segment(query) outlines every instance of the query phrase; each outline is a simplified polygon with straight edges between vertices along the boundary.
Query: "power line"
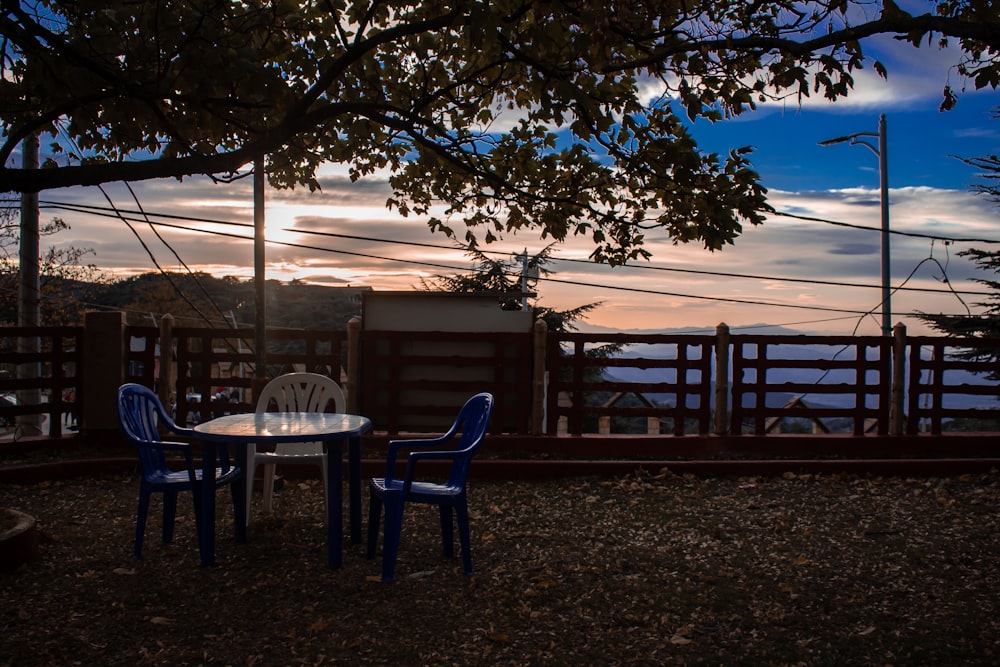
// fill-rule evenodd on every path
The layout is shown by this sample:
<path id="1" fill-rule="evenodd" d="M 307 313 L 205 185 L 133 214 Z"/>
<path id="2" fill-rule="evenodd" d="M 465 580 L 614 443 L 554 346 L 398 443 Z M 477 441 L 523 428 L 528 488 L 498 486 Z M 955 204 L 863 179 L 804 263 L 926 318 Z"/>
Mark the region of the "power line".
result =
<path id="1" fill-rule="evenodd" d="M 778 282 L 788 282 L 843 287 L 853 287 L 875 289 L 880 287 L 862 283 L 826 281 L 817 279 L 793 278 L 754 274 L 747 274 L 701 270 L 642 264 L 625 264 L 624 267 L 643 270 L 669 272 L 720 277 L 751 279 Z M 435 244 L 397 241 L 310 230 L 298 230 L 291 228 L 284 228 L 281 230 L 308 235 L 387 243 L 430 248 L 455 250 L 456 248 Z M 926 292 L 955 293 L 954 289 L 941 289 L 906 287 L 899 287 L 900 290 Z M 573 258 L 562 258 L 554 257 L 553 261 L 584 264 L 592 266 L 597 265 L 592 261 Z M 987 297 L 991 292 L 970 291 L 962 293 Z M 483 250 L 484 253 L 499 254 L 507 254 L 496 251 Z"/>
<path id="2" fill-rule="evenodd" d="M 162 276 L 163 275 L 174 290 L 202 319 L 208 322 L 208 318 L 204 315 L 194 302 L 178 287 L 171 276 L 160 265 L 152 251 L 136 230 L 131 221 L 123 215 L 116 215 L 133 234 L 147 255 Z M 98 186 L 100 191 L 106 198 L 112 206 L 112 210 L 114 210 L 113 202 L 110 197 L 102 186 Z"/>
<path id="3" fill-rule="evenodd" d="M 630 287 L 542 277 L 550 282 L 575 286 L 681 298 L 770 307 L 841 313 L 864 317 L 869 316 L 874 309 L 860 310 L 770 302 L 748 299 L 703 296 L 643 288 Z M 248 223 L 225 221 L 207 218 L 129 211 L 92 206 L 46 201 L 44 207 L 117 218 L 125 220 L 125 214 L 142 215 L 140 221 L 172 228 L 251 241 L 252 237 L 226 232 L 193 228 L 181 225 L 151 220 L 151 216 L 182 221 L 191 221 L 250 228 Z M 871 285 L 745 274 L 736 274 L 658 266 L 628 265 L 630 268 L 750 279 L 769 280 L 838 286 L 875 288 Z M 329 248 L 308 244 L 271 240 L 272 244 L 304 249 L 427 267 L 442 270 L 462 272 L 468 269 L 440 263 L 415 260 L 409 260 Z M 461 250 L 461 248 L 428 243 L 398 241 L 328 232 L 288 229 L 296 233 L 401 245 L 409 247 L 425 247 L 448 250 Z M 815 218 L 790 215 L 804 219 L 874 231 L 880 230 Z M 923 292 L 940 292 L 958 294 L 955 290 L 937 290 L 918 288 L 909 288 L 904 285 L 897 288 Z M 567 258 L 556 260 L 594 265 L 591 261 Z M 967 294 L 992 295 L 988 292 L 962 292 Z M 926 238 L 946 238 L 929 235 L 914 235 Z M 486 253 L 508 255 L 498 251 L 482 251 Z M 918 316 L 916 312 L 901 315 Z"/>
<path id="4" fill-rule="evenodd" d="M 796 304 L 785 304 L 755 300 L 693 295 L 645 288 L 629 287 L 565 280 L 548 277 L 540 277 L 539 280 L 568 285 L 656 295 L 749 305 L 822 311 L 827 312 L 848 313 L 854 315 L 862 315 L 868 311 Z M 293 242 L 272 240 L 268 242 L 273 244 L 323 252 L 327 252 L 382 261 L 397 262 L 437 269 L 462 272 L 469 269 L 440 263 L 387 257 L 366 253 L 362 253 Z M 229 232 L 195 229 L 172 223 L 150 221 L 150 223 L 182 230 L 209 234 L 250 241 L 254 238 Z"/>
<path id="5" fill-rule="evenodd" d="M 645 288 L 629 287 L 558 279 L 540 275 L 539 280 L 568 285 L 656 295 L 750 305 L 852 314 L 864 316 L 870 314 L 872 310 L 861 310 L 779 303 L 735 298 L 694 295 Z M 286 241 L 273 240 L 268 242 L 277 245 L 320 251 L 392 262 L 397 262 L 451 271 L 460 271 L 467 270 L 460 267 L 432 262 L 385 257 L 368 253 L 362 253 Z M 155 223 L 160 225 L 204 233 L 208 233 L 245 240 L 251 240 L 253 238 L 225 232 L 213 232 L 205 230 L 195 230 L 170 223 Z M 840 283 L 829 283 L 833 285 L 840 285 Z M 906 315 L 915 316 L 915 312 Z"/>
<path id="6" fill-rule="evenodd" d="M 1000 240 L 994 239 L 912 232 L 891 228 L 890 233 L 896 235 L 933 240 L 963 243 L 1000 244 Z M 881 233 L 881 228 L 826 219 L 818 217 L 795 214 L 789 212 L 773 211 L 770 215 L 826 224 L 846 228 Z M 211 218 L 160 213 L 148 214 L 159 218 L 237 226 L 253 226 L 249 223 L 228 221 Z M 68 204 L 63 202 L 43 200 L 39 202 L 47 208 L 62 208 L 79 212 L 111 210 L 106 207 L 82 204 Z M 355 238 L 365 240 L 389 242 L 383 239 L 328 233 L 329 235 L 351 239 Z M 437 244 L 414 242 L 399 242 L 418 246 L 436 248 L 451 248 Z M 0 199 L 6 207 L 16 207 L 20 205 L 17 199 Z M 286 229 L 298 233 L 320 233 L 293 229 Z M 122 211 L 127 214 L 140 215 L 141 211 Z"/>
<path id="7" fill-rule="evenodd" d="M 803 305 L 724 297 L 714 297 L 640 288 L 601 284 L 542 277 L 541 280 L 568 285 L 654 295 L 748 305 L 850 314 L 864 317 L 871 313 L 872 309 L 862 310 Z M 323 247 L 286 241 L 268 241 L 273 244 L 299 248 L 391 262 L 399 262 L 413 265 L 458 272 L 468 270 L 455 266 L 418 260 L 409 260 Z M 149 220 L 149 223 L 187 231 L 210 234 L 244 240 L 253 240 L 252 237 L 226 232 L 196 229 L 177 224 Z M 405 245 L 428 246 L 453 250 L 457 249 L 432 244 L 386 241 Z M 346 235 L 331 233 L 318 233 L 335 237 L 354 238 L 376 241 L 381 240 L 368 237 L 350 237 Z M 246 228 L 250 226 L 245 223 L 225 222 L 228 224 Z M 52 208 L 65 208 L 60 204 L 52 204 Z M 917 316 L 917 313 L 901 313 L 900 315 Z M 843 284 L 830 282 L 826 284 L 838 286 Z"/>
<path id="8" fill-rule="evenodd" d="M 622 267 L 631 269 L 767 281 L 869 289 L 879 289 L 877 285 L 861 283 L 755 274 L 733 273 L 652 265 L 628 264 Z M 423 242 L 397 240 L 330 232 L 284 228 L 281 230 L 299 234 L 424 248 L 448 250 L 462 250 L 453 246 Z M 464 270 L 452 266 L 376 256 L 302 244 L 272 240 L 268 242 L 325 252 L 329 252 L 390 261 L 396 261 L 449 270 Z M 146 215 L 166 219 L 251 228 L 252 224 L 206 218 L 150 213 Z M 992 292 L 984 291 L 904 286 L 897 287 L 896 291 L 908 291 L 928 293 L 961 294 L 976 296 L 990 296 Z M 103 207 L 68 204 L 46 201 L 43 207 L 111 217 L 105 214 Z M 183 230 L 244 239 L 249 238 L 218 231 L 206 230 L 150 220 L 146 217 L 140 221 Z M 593 261 L 580 259 L 555 257 L 553 261 L 598 266 Z M 815 221 L 877 231 L 881 230 L 814 218 Z M 955 240 L 950 238 L 921 234 L 911 234 L 924 238 L 934 238 L 944 240 Z M 482 250 L 486 254 L 505 255 L 510 254 L 502 251 Z M 807 218 L 789 214 L 790 217 Z M 121 211 L 125 214 L 137 212 Z"/>
<path id="9" fill-rule="evenodd" d="M 98 189 L 104 197 L 108 204 L 112 213 L 126 225 L 136 238 L 160 273 L 164 277 L 174 290 L 206 323 L 210 323 L 209 319 L 193 301 L 180 288 L 173 279 L 160 265 L 152 251 L 129 221 L 122 213 L 102 184 L 98 184 Z M 169 243 L 163 238 L 152 224 L 131 184 L 126 181 L 125 185 L 139 210 L 140 220 L 148 223 L 151 230 L 161 243 L 169 250 L 202 290 L 208 300 L 220 315 L 224 316 L 221 309 L 187 265 Z M 67 141 L 76 147 L 78 154 L 82 154 L 76 139 L 67 132 L 64 126 L 61 122 L 57 128 Z"/>
<path id="10" fill-rule="evenodd" d="M 891 229 L 887 232 L 894 235 L 952 242 L 994 244 L 1000 244 L 1000 240 L 966 237 L 946 236 L 915 232 L 911 232 L 895 229 Z M 835 226 L 882 233 L 880 228 L 830 220 L 821 218 L 800 215 L 784 212 L 774 212 L 769 214 L 807 221 L 818 222 Z"/>
<path id="11" fill-rule="evenodd" d="M 225 320 L 225 313 L 211 295 L 197 275 L 180 256 L 172 246 L 159 232 L 144 210 L 138 197 L 130 183 L 124 183 L 150 229 L 157 238 L 172 254 L 184 269 L 219 315 Z M 166 277 L 174 288 L 195 311 L 208 323 L 208 317 L 201 313 L 194 303 L 183 294 L 179 286 L 175 285 L 171 279 Z M 112 201 L 112 206 L 117 208 Z"/>
<path id="12" fill-rule="evenodd" d="M 818 279 L 794 278 L 754 274 L 745 274 L 692 269 L 682 269 L 673 267 L 636 265 L 629 264 L 625 267 L 655 271 L 672 272 L 720 277 L 739 278 L 778 282 L 787 282 L 828 286 L 876 289 L 879 286 L 863 283 L 827 281 Z M 909 287 L 901 286 L 896 289 L 907 291 L 947 293 L 952 294 L 956 292 L 952 289 L 944 289 Z M 593 263 L 586 260 L 570 258 L 557 258 L 556 261 L 586 263 Z M 991 292 L 979 291 L 963 291 L 962 294 L 968 294 L 980 296 L 989 296 Z"/>
<path id="13" fill-rule="evenodd" d="M 667 296 L 748 305 L 810 310 L 825 312 L 847 313 L 855 315 L 864 314 L 868 311 L 817 306 L 808 306 L 800 304 L 790 304 L 724 297 L 714 297 L 679 293 L 643 288 L 627 287 L 578 281 L 570 281 L 542 276 L 538 280 L 570 285 L 629 292 L 651 294 L 661 296 Z"/>

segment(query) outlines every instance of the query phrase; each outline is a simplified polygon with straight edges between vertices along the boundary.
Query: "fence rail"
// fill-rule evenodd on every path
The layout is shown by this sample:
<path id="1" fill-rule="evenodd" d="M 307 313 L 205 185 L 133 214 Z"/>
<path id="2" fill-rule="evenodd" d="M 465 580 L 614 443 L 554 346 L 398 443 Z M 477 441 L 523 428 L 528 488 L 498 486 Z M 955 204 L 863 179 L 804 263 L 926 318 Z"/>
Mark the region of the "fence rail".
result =
<path id="1" fill-rule="evenodd" d="M 85 397 L 82 367 L 84 327 L 0 327 L 0 398 L 0 435 L 15 436 L 22 433 L 33 434 L 37 431 L 53 437 L 60 437 L 65 427 L 74 427 Z"/>
<path id="2" fill-rule="evenodd" d="M 1000 363 L 991 355 L 1000 348 L 1000 340 L 908 337 L 900 325 L 891 337 L 852 337 L 733 335 L 722 325 L 715 335 L 549 333 L 537 324 L 534 331 L 516 334 L 364 331 L 357 321 L 343 331 L 268 330 L 265 373 L 256 373 L 253 330 L 120 326 L 121 370 L 88 350 L 115 336 L 82 328 L 0 329 L 0 395 L 39 391 L 45 401 L 0 405 L 0 420 L 21 420 L 27 415 L 48 415 L 52 436 L 62 434 L 61 415 L 88 406 L 89 423 L 108 428 L 115 408 L 107 400 L 121 381 L 137 381 L 152 387 L 174 405 L 179 422 L 253 409 L 255 396 L 267 378 L 293 370 L 317 371 L 334 377 L 345 387 L 350 410 L 369 415 L 377 431 L 389 434 L 438 430 L 453 418 L 456 404 L 475 391 L 492 391 L 497 398 L 492 430 L 505 435 L 630 435 L 688 437 L 823 433 L 869 438 L 899 435 L 942 435 L 958 420 L 974 420 L 978 431 L 1000 432 Z M 40 353 L 17 352 L 18 338 L 39 337 Z M 42 364 L 37 378 L 20 372 L 29 364 Z M 229 394 L 225 402 L 212 399 L 221 387 Z"/>
<path id="3" fill-rule="evenodd" d="M 997 384 L 1000 379 L 1000 363 L 990 355 L 998 355 L 1000 341 L 967 338 L 949 339 L 915 337 L 908 340 L 908 383 L 907 404 L 908 416 L 906 433 L 917 434 L 923 425 L 927 425 L 931 434 L 940 435 L 947 419 L 1000 420 L 1000 404 L 997 400 Z M 992 407 L 967 407 L 971 397 L 992 399 Z"/>
<path id="4" fill-rule="evenodd" d="M 244 412 L 254 410 L 255 376 L 254 330 L 249 328 L 216 329 L 179 327 L 167 326 L 162 328 L 126 326 L 126 335 L 130 341 L 126 374 L 129 380 L 157 388 L 165 403 L 174 407 L 176 419 L 183 423 L 202 420 L 229 412 Z M 321 373 L 332 377 L 343 385 L 346 381 L 347 332 L 339 330 L 316 330 L 268 329 L 264 377 L 272 377 L 295 370 Z M 163 347 L 172 350 L 172 355 L 164 356 L 158 352 Z M 216 400 L 220 390 L 226 393 L 225 401 Z M 158 378 L 169 378 L 162 389 Z"/>
<path id="5" fill-rule="evenodd" d="M 850 431 L 854 436 L 863 436 L 874 428 L 878 435 L 887 435 L 889 431 L 893 339 L 888 337 L 827 337 L 739 335 L 731 337 L 732 375 L 730 432 L 736 434 L 748 432 L 764 436 L 772 424 L 783 419 L 796 419 L 806 415 L 818 430 L 828 431 L 831 420 L 842 419 L 849 423 Z M 806 397 L 814 399 L 815 404 L 807 404 Z"/>
<path id="6" fill-rule="evenodd" d="M 438 430 L 451 424 L 460 405 L 471 395 L 486 390 L 492 391 L 496 399 L 492 420 L 493 428 L 499 432 L 527 433 L 530 429 L 533 338 L 530 333 L 467 334 L 450 332 L 406 332 L 364 331 L 361 348 L 360 396 L 365 415 L 371 419 L 376 429 L 396 433 L 403 431 Z"/>
<path id="7" fill-rule="evenodd" d="M 692 431 L 701 434 L 709 433 L 712 421 L 713 336 L 703 336 L 549 333 L 546 360 L 548 373 L 547 432 L 580 435 L 586 432 L 610 433 L 641 421 L 640 432 L 657 433 L 665 432 L 680 436 Z"/>

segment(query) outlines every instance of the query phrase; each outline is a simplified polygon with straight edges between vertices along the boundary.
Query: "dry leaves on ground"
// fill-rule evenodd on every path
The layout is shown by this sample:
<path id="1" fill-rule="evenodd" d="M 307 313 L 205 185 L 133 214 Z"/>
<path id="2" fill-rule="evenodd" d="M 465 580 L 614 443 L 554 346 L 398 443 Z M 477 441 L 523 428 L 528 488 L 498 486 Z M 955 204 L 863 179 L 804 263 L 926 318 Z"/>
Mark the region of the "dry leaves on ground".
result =
<path id="1" fill-rule="evenodd" d="M 1000 659 L 998 474 L 932 479 L 907 479 L 787 475 L 783 478 L 702 479 L 665 473 L 609 481 L 481 482 L 471 488 L 474 576 L 464 577 L 458 562 L 441 559 L 436 512 L 418 507 L 407 513 L 395 582 L 378 583 L 379 562 L 365 560 L 363 545 L 348 545 L 341 570 L 326 569 L 321 487 L 315 481 L 288 484 L 277 497 L 274 516 L 254 519 L 248 544 L 234 543 L 224 494 L 220 495 L 217 567 L 199 567 L 189 498 L 182 498 L 175 542 L 161 544 L 155 500 L 142 561 L 131 559 L 137 480 L 123 477 L 0 487 L 0 504 L 35 514 L 47 536 L 40 560 L 0 576 L 0 664 L 206 665 L 383 664 L 425 665 L 678 664 L 792 664 L 815 665 L 995 664 Z"/>

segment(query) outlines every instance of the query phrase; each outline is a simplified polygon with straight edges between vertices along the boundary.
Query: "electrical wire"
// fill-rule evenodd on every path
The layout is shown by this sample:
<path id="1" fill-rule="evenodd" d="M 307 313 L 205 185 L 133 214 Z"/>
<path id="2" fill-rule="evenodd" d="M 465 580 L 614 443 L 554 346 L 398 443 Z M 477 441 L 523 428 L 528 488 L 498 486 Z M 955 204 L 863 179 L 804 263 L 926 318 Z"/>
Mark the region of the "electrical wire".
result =
<path id="1" fill-rule="evenodd" d="M 884 232 L 894 235 L 957 243 L 1000 244 L 1000 240 L 994 239 L 913 232 L 896 229 L 889 229 Z M 774 211 L 767 215 L 783 217 L 865 231 L 883 233 L 882 228 L 876 227 L 778 211 Z M 154 217 L 169 219 L 237 226 L 253 226 L 249 223 L 227 221 L 211 218 L 161 213 L 152 213 Z M 39 204 L 47 204 L 51 207 L 68 207 L 72 210 L 108 211 L 107 207 L 82 204 L 74 204 L 43 199 Z M 386 242 L 385 239 L 337 234 L 333 233 L 324 233 L 331 236 L 380 242 Z M 18 199 L 0 197 L 0 202 L 7 207 L 19 207 Z M 423 247 L 438 248 L 443 246 L 436 244 L 413 242 L 399 242 Z M 139 214 L 139 211 L 123 211 L 124 213 Z M 288 229 L 297 233 L 307 233 L 302 230 Z"/>
<path id="2" fill-rule="evenodd" d="M 871 289 L 876 289 L 880 287 L 872 284 L 753 274 L 735 273 L 639 264 L 628 264 L 621 267 L 645 271 L 672 272 L 686 274 L 804 284 Z M 462 250 L 453 246 L 422 242 L 396 240 L 331 232 L 282 228 L 283 231 L 315 236 L 426 248 L 448 250 Z M 172 215 L 150 214 L 159 218 L 232 226 L 248 229 L 252 228 L 252 224 L 206 218 Z M 102 207 L 86 206 L 45 201 L 44 207 L 103 216 Z M 900 286 L 899 290 L 934 293 L 964 294 L 978 296 L 989 296 L 991 292 L 970 290 L 939 289 Z M 184 230 L 240 238 L 246 237 L 162 222 L 151 221 L 148 223 Z M 590 260 L 556 257 L 553 261 L 595 266 L 594 262 Z M 326 252 L 342 253 L 346 251 L 306 245 L 300 247 Z M 500 251 L 482 250 L 483 254 L 508 255 L 509 253 Z M 386 261 L 411 262 L 407 260 L 371 256 Z M 430 265 L 449 270 L 462 270 L 444 265 Z M 286 242 L 268 241 L 274 243 L 288 244 Z"/>
<path id="3" fill-rule="evenodd" d="M 168 241 L 166 241 L 156 228 L 156 226 L 149 218 L 131 184 L 126 182 L 125 185 L 150 229 L 161 243 L 169 250 L 178 262 L 185 270 L 208 301 L 215 309 L 218 314 L 225 320 L 225 314 L 221 308 L 208 291 L 197 275 L 180 256 Z M 177 292 L 181 293 L 180 288 L 172 284 Z M 201 313 L 195 309 L 207 322 L 208 318 Z M 192 303 L 189 299 L 185 299 L 186 302 L 194 307 Z"/>
<path id="4" fill-rule="evenodd" d="M 784 277 L 755 274 L 748 274 L 692 269 L 684 269 L 673 267 L 638 264 L 627 264 L 622 266 L 633 269 L 653 271 L 672 272 L 695 275 L 704 275 L 718 277 L 749 279 L 776 282 L 790 282 L 798 284 L 810 284 L 843 287 L 852 287 L 872 289 L 879 287 L 870 284 L 847 282 L 837 282 L 814 279 Z M 311 230 L 299 230 L 292 228 L 283 228 L 282 231 L 299 233 L 299 234 L 387 243 L 392 243 L 439 249 L 456 249 L 452 247 L 425 243 L 396 241 L 366 237 L 361 237 L 329 232 L 323 232 Z M 572 258 L 564 258 L 554 257 L 552 261 L 583 264 L 591 266 L 595 265 L 594 261 Z M 926 288 L 900 288 L 911 291 L 953 293 L 954 290 L 938 290 Z M 964 293 L 985 296 L 990 294 L 987 292 L 969 291 Z M 493 252 L 484 250 L 484 253 Z M 508 254 L 499 252 L 495 254 Z"/>
<path id="5" fill-rule="evenodd" d="M 870 314 L 871 310 L 866 311 L 797 304 L 786 304 L 756 300 L 694 295 L 643 288 L 629 287 L 565 280 L 548 277 L 540 277 L 540 280 L 568 285 L 656 295 L 749 305 L 842 313 L 864 316 Z M 392 262 L 398 262 L 443 270 L 460 272 L 468 270 L 462 267 L 418 260 L 409 260 L 328 248 L 286 241 L 269 241 L 269 243 L 298 248 Z M 156 222 L 162 226 L 250 241 L 254 238 L 232 233 L 193 229 L 177 224 Z M 911 312 L 909 316 L 916 316 Z M 517 274 L 512 271 L 511 275 Z M 840 283 L 830 283 L 836 285 Z"/>
<path id="6" fill-rule="evenodd" d="M 179 220 L 251 228 L 250 224 L 205 218 L 164 214 L 150 214 L 143 211 L 131 212 L 86 205 L 65 204 L 58 202 L 46 201 L 44 207 L 107 216 L 108 209 L 114 214 L 107 217 L 116 217 L 128 223 L 126 214 L 138 214 L 143 216 L 142 220 L 151 226 L 155 225 L 252 241 L 252 237 L 212 230 L 194 229 L 187 226 L 151 220 L 150 216 Z M 710 297 L 649 289 L 583 282 L 544 277 L 543 280 L 567 285 L 669 296 L 740 304 L 847 313 L 864 317 L 873 313 L 878 307 L 865 311 L 812 306 L 720 297 Z M 871 288 L 876 287 L 871 285 L 746 274 L 735 274 L 669 267 L 637 265 L 627 265 L 631 268 L 729 277 L 796 282 L 826 285 Z M 268 243 L 390 262 L 398 262 L 438 269 L 461 272 L 467 269 L 440 263 L 394 258 L 329 248 L 308 244 L 273 240 Z M 399 244 L 412 247 L 428 247 L 438 249 L 461 250 L 458 248 L 428 243 L 395 241 L 368 237 L 306 230 L 288 229 L 296 233 L 374 242 Z M 790 214 L 786 215 L 790 217 L 873 231 L 881 231 L 873 228 Z M 895 291 L 904 289 L 925 292 L 942 292 L 960 294 L 949 283 L 949 290 L 937 290 L 905 287 L 905 281 Z M 556 261 L 584 263 L 592 266 L 592 261 L 557 257 Z M 908 235 L 951 241 L 957 241 L 953 238 L 921 234 Z M 990 292 L 967 291 L 961 293 L 989 296 Z M 993 242 L 977 238 L 977 242 Z M 483 251 L 506 255 L 497 251 Z M 161 272 L 165 273 L 162 268 L 157 265 Z"/>
<path id="7" fill-rule="evenodd" d="M 174 281 L 171 275 L 162 268 L 152 251 L 126 217 L 121 212 L 102 184 L 96 186 L 107 202 L 112 213 L 126 225 L 136 238 L 147 255 L 159 272 L 168 282 L 177 294 L 207 323 L 209 319 L 201 310 L 179 287 Z M 139 209 L 139 213 L 148 224 L 158 238 L 174 255 L 189 272 L 190 270 L 173 248 L 162 238 L 149 221 L 149 216 L 144 212 L 140 201 L 130 183 L 126 181 L 125 184 Z M 59 133 L 63 136 L 65 140 L 76 148 L 77 154 L 82 155 L 83 153 L 75 138 L 71 136 L 61 123 L 57 125 Z M 205 293 L 209 301 L 221 315 L 221 310 L 211 297 Z"/>
<path id="8" fill-rule="evenodd" d="M 831 312 L 857 314 L 863 314 L 865 311 L 796 304 L 785 304 L 755 300 L 693 295 L 645 288 L 629 287 L 558 279 L 546 276 L 538 279 L 550 282 L 575 286 L 639 293 L 731 303 Z M 382 261 L 402 263 L 455 272 L 463 272 L 470 269 L 441 263 L 386 257 L 372 254 L 349 251 L 287 241 L 267 241 L 272 244 L 377 260 Z M 160 226 L 250 241 L 254 240 L 252 236 L 244 236 L 236 233 L 195 229 L 172 223 L 156 222 Z M 511 270 L 511 276 L 517 273 Z"/>
<path id="9" fill-rule="evenodd" d="M 964 237 L 946 236 L 892 229 L 884 230 L 875 227 L 836 221 L 815 217 L 799 215 L 785 212 L 774 212 L 769 214 L 779 216 L 814 222 L 819 222 L 830 225 L 842 227 L 908 237 L 954 242 L 984 244 L 1000 244 L 1000 240 L 970 237 Z"/>

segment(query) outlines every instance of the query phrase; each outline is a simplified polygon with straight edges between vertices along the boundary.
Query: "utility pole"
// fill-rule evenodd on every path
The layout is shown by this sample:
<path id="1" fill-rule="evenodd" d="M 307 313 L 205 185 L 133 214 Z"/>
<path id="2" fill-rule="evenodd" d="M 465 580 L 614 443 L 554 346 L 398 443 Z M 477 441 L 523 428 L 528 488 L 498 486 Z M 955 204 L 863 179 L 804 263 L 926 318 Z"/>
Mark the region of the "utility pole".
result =
<path id="1" fill-rule="evenodd" d="M 529 310 L 528 295 L 528 255 L 526 247 L 524 253 L 516 256 L 522 263 L 520 280 L 521 284 L 521 311 L 525 312 Z"/>
<path id="2" fill-rule="evenodd" d="M 537 282 L 539 275 L 539 271 L 537 263 L 533 267 L 530 263 L 530 258 L 526 247 L 523 254 L 514 255 L 516 259 L 521 261 L 521 275 L 520 279 L 521 285 L 521 311 L 526 312 L 530 310 L 529 297 L 535 295 L 531 290 Z"/>
<path id="3" fill-rule="evenodd" d="M 19 262 L 18 327 L 38 327 L 40 323 L 39 230 L 39 198 L 37 192 L 23 192 L 21 196 Z M 22 163 L 25 170 L 37 170 L 39 166 L 40 143 L 37 135 L 33 134 L 24 139 L 22 146 Z M 41 435 L 40 415 L 19 415 L 17 421 L 25 435 Z M 24 336 L 18 338 L 18 353 L 38 355 L 40 351 L 40 340 L 38 336 Z M 18 364 L 16 376 L 20 379 L 37 379 L 41 374 L 40 361 Z M 18 402 L 22 405 L 40 405 L 41 394 L 38 388 L 18 390 Z"/>
<path id="4" fill-rule="evenodd" d="M 255 354 L 255 379 L 259 381 L 266 379 L 266 282 L 265 255 L 265 162 L 263 157 L 259 157 L 254 162 L 253 198 L 254 206 L 254 274 L 255 296 L 255 334 L 254 338 Z M 258 388 L 255 383 L 254 392 L 254 400 L 256 401 Z"/>
<path id="5" fill-rule="evenodd" d="M 880 115 L 878 135 L 879 143 L 877 154 L 879 158 L 880 174 L 880 190 L 881 234 L 882 238 L 881 249 L 882 295 L 883 314 L 882 321 L 882 333 L 886 336 L 892 336 L 891 308 L 890 245 L 889 212 L 887 142 L 886 121 L 885 114 Z"/>
<path id="6" fill-rule="evenodd" d="M 882 296 L 881 307 L 882 315 L 881 322 L 882 336 L 892 336 L 890 245 L 889 202 L 888 193 L 888 172 L 886 119 L 885 114 L 880 114 L 878 132 L 860 132 L 820 142 L 819 145 L 824 146 L 846 142 L 852 145 L 863 145 L 873 152 L 879 159 L 881 226 L 881 290 Z M 877 137 L 878 142 L 877 146 L 858 137 Z"/>

